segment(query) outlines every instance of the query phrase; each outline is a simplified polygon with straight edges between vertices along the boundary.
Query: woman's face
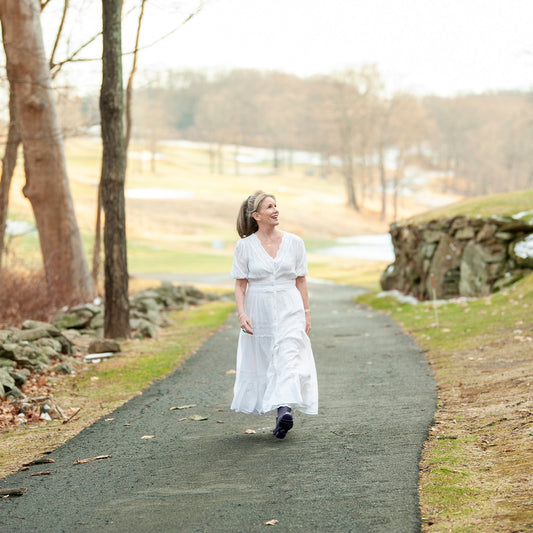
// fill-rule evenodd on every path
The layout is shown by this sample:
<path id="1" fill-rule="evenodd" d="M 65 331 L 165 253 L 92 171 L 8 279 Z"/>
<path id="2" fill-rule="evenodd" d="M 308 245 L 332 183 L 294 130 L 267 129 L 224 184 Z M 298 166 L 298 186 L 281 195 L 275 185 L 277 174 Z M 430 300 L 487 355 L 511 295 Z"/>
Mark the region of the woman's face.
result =
<path id="1" fill-rule="evenodd" d="M 278 219 L 279 213 L 274 199 L 270 197 L 265 197 L 261 203 L 258 209 L 259 210 L 254 213 L 254 217 L 257 222 L 259 227 L 265 226 L 266 227 L 270 226 L 273 227 L 277 226 L 279 223 Z"/>

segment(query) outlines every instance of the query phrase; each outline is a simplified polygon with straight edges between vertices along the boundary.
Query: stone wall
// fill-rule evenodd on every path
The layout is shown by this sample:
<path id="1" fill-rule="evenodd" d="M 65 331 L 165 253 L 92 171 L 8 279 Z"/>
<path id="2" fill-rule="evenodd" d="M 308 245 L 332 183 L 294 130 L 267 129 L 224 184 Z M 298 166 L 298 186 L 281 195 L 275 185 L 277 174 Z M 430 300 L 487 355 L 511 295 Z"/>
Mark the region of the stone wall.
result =
<path id="1" fill-rule="evenodd" d="M 386 269 L 381 278 L 382 290 L 398 290 L 422 300 L 433 299 L 433 282 L 436 299 L 446 299 L 459 296 L 472 297 L 485 296 L 515 282 L 533 270 L 533 213 L 529 212 L 513 217 L 472 218 L 465 216 L 439 219 L 419 224 L 401 223 L 391 225 L 390 232 L 395 253 L 395 262 Z"/>
<path id="2" fill-rule="evenodd" d="M 103 338 L 104 308 L 103 304 L 88 303 L 74 307 L 54 317 L 53 323 L 26 320 L 20 329 L 15 327 L 0 330 L 0 400 L 7 399 L 11 401 L 24 400 L 25 396 L 22 389 L 32 374 L 46 373 L 65 374 L 74 372 L 76 364 L 80 362 L 87 353 L 99 353 L 109 351 L 120 351 L 119 344 Z M 159 287 L 139 292 L 130 298 L 130 325 L 134 338 L 155 338 L 159 328 L 168 325 L 167 313 L 172 310 L 198 305 L 207 301 L 221 299 L 220 295 L 203 292 L 193 286 L 164 283 Z"/>

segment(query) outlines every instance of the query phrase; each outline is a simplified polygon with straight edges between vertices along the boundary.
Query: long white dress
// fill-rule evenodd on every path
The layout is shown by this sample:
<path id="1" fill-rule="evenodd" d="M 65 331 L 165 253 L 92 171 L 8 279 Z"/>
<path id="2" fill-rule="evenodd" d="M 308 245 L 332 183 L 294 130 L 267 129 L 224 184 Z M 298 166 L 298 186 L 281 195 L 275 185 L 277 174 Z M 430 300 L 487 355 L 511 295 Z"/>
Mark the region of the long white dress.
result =
<path id="1" fill-rule="evenodd" d="M 241 331 L 237 351 L 236 381 L 231 409 L 244 413 L 273 414 L 279 406 L 287 406 L 307 414 L 318 414 L 318 391 L 315 365 L 310 340 L 305 331 L 305 315 L 302 297 L 295 284 L 296 278 L 307 274 L 306 252 L 302 238 L 284 231 L 276 258 L 272 258 L 263 247 L 258 237 L 254 234 L 240 240 L 236 244 L 231 274 L 234 279 L 248 279 L 248 284 L 245 299 L 245 311 L 253 327 L 253 336 Z"/>

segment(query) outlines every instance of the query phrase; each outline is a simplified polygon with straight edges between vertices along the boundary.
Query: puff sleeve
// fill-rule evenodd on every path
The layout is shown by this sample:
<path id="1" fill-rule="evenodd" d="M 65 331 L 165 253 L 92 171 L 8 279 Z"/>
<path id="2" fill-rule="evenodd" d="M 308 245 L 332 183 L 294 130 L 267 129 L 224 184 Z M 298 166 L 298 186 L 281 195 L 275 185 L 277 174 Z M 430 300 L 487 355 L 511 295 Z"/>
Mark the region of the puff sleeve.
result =
<path id="1" fill-rule="evenodd" d="M 243 238 L 237 242 L 234 251 L 232 268 L 231 271 L 231 277 L 234 279 L 248 279 L 248 262 L 247 258 L 246 249 Z"/>

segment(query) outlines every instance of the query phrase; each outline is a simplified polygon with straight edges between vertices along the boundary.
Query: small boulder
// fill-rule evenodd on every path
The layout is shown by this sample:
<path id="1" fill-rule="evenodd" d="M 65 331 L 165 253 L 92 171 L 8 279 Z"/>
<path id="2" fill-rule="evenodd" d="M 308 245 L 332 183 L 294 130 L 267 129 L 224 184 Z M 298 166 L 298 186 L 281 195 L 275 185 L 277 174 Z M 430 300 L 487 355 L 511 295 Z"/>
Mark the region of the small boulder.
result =
<path id="1" fill-rule="evenodd" d="M 121 351 L 120 345 L 115 340 L 109 339 L 98 339 L 90 343 L 88 347 L 88 353 L 102 353 L 111 352 L 115 353 Z"/>
<path id="2" fill-rule="evenodd" d="M 67 362 L 63 362 L 58 364 L 54 367 L 54 371 L 58 373 L 67 374 L 71 374 L 75 372 L 75 369 L 73 365 Z"/>
<path id="3" fill-rule="evenodd" d="M 60 314 L 53 318 L 54 325 L 60 330 L 69 329 L 82 329 L 88 326 L 94 314 L 88 310 L 82 309 L 77 312 L 72 312 Z"/>
<path id="4" fill-rule="evenodd" d="M 29 378 L 31 374 L 29 370 L 27 369 L 20 369 L 16 370 L 8 370 L 9 375 L 14 379 L 15 384 L 17 387 L 21 387 L 26 383 Z"/>

